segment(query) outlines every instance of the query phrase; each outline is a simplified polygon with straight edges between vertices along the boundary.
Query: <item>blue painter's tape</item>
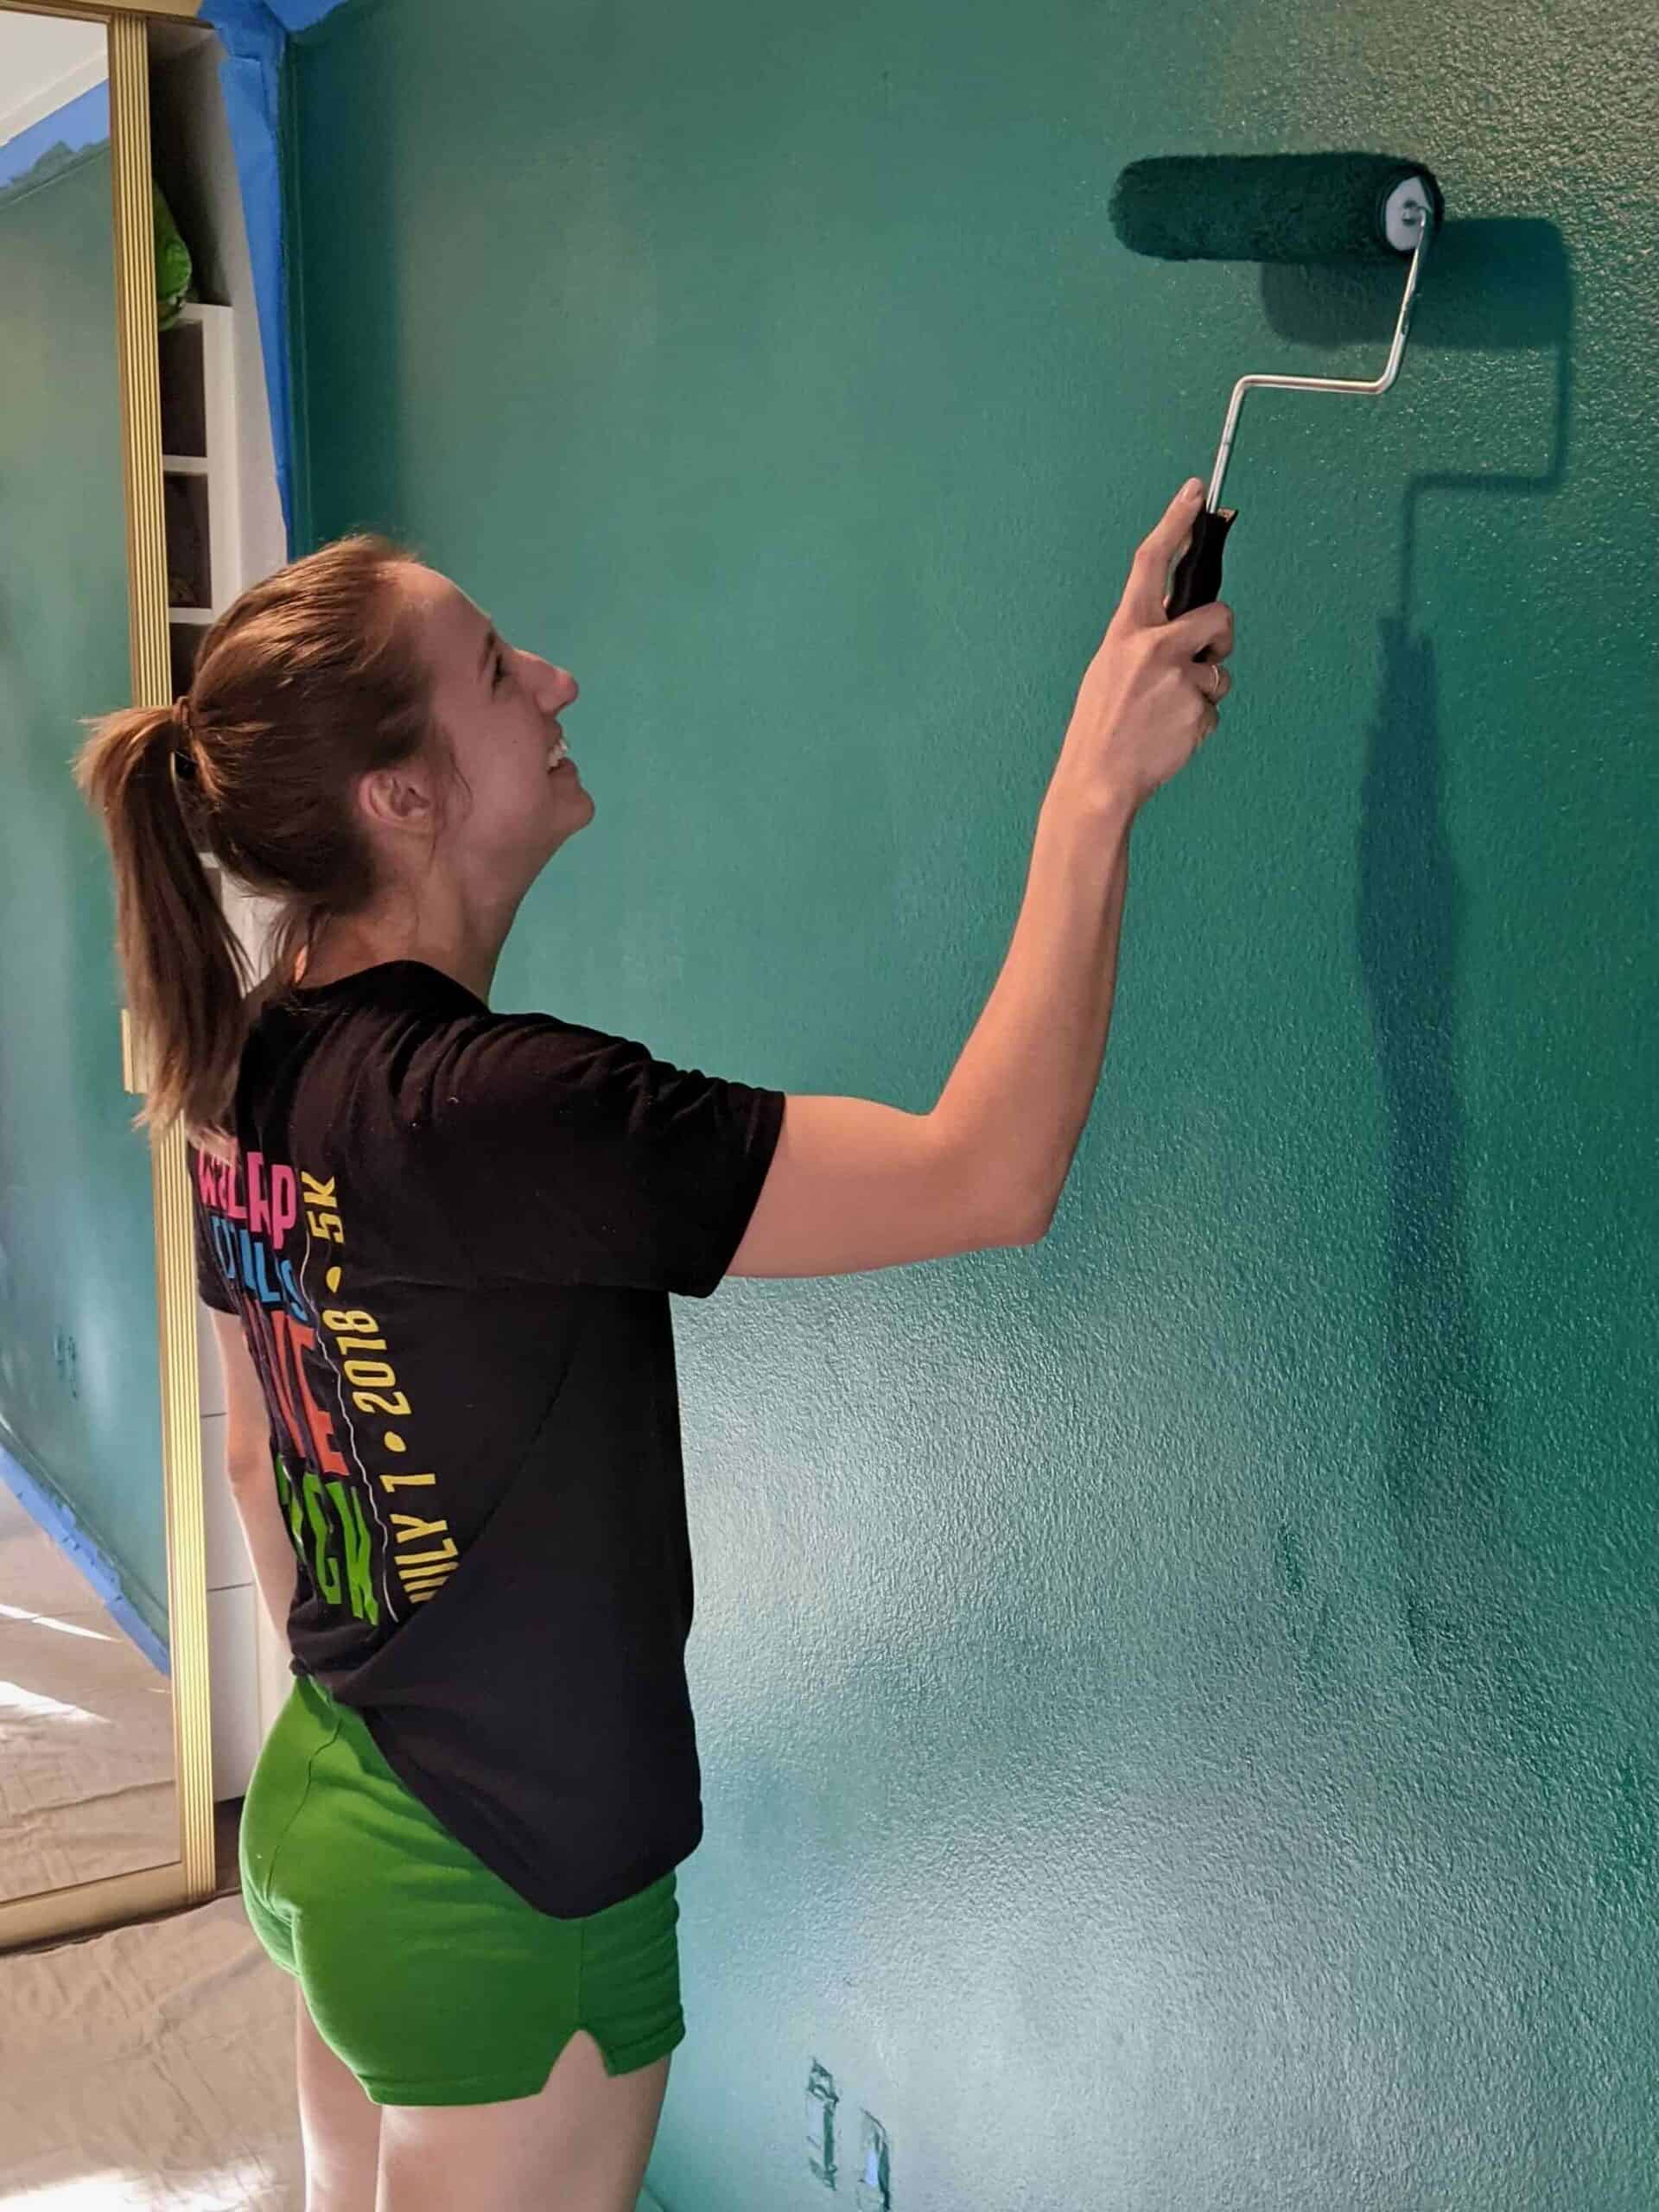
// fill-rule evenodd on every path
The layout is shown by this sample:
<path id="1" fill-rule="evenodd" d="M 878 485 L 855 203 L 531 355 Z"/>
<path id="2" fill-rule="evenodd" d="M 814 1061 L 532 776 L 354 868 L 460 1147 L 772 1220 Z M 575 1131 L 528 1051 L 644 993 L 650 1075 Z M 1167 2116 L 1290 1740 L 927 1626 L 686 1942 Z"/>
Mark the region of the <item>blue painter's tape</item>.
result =
<path id="1" fill-rule="evenodd" d="M 279 105 L 282 59 L 287 33 L 262 0 L 205 0 L 197 20 L 213 27 L 226 51 L 219 73 L 238 179 L 255 292 L 276 475 L 289 556 L 294 546 L 291 485 L 293 439 L 279 160 Z"/>
<path id="2" fill-rule="evenodd" d="M 80 1525 L 69 1504 L 33 1476 L 3 1446 L 0 1446 L 0 1477 L 28 1514 L 79 1571 L 119 1626 L 162 1675 L 170 1676 L 170 1657 L 166 1645 L 155 1634 L 123 1592 L 118 1572 Z"/>
<path id="3" fill-rule="evenodd" d="M 276 467 L 289 555 L 295 551 L 292 488 L 293 422 L 280 164 L 280 98 L 284 50 L 289 33 L 310 29 L 342 0 L 202 0 L 196 20 L 213 28 L 226 52 L 219 73 L 238 178 L 253 276 Z"/>

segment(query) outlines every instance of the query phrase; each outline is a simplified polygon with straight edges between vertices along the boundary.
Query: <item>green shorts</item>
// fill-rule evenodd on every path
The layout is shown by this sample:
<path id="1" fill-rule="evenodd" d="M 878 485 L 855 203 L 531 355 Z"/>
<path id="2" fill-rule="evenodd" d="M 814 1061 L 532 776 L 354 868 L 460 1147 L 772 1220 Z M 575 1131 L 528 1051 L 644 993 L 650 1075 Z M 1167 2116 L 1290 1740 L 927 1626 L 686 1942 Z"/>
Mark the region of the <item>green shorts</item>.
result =
<path id="1" fill-rule="evenodd" d="M 243 1893 L 251 1923 L 270 1958 L 299 1981 L 318 2031 L 378 2105 L 458 2105 L 513 2100 L 539 2093 L 566 2042 L 578 2028 L 591 2034 L 612 2076 L 636 2069 L 669 2053 L 685 2036 L 680 1999 L 675 1872 L 621 1902 L 581 1918 L 556 1918 L 532 1905 L 445 1828 L 386 1764 L 361 1718 L 310 1677 L 300 1676 L 263 1746 L 245 1802 L 238 1840 Z"/>

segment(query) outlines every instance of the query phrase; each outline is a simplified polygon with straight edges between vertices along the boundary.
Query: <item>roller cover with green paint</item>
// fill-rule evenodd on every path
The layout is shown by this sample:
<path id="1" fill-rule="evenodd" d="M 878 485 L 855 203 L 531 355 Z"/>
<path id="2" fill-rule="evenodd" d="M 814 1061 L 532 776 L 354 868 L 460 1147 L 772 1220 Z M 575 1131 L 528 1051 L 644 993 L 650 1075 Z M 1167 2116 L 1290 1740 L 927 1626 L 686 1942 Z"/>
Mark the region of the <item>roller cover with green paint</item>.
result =
<path id="1" fill-rule="evenodd" d="M 1294 264 L 1396 258 L 1383 226 L 1383 211 L 1390 194 L 1408 177 L 1421 176 L 1429 189 L 1436 231 L 1443 219 L 1443 200 L 1433 174 L 1421 163 L 1379 154 L 1328 152 L 1284 156 L 1160 156 L 1135 161 L 1121 171 L 1109 203 L 1109 219 L 1122 245 L 1139 254 L 1171 260 L 1237 260 Z"/>

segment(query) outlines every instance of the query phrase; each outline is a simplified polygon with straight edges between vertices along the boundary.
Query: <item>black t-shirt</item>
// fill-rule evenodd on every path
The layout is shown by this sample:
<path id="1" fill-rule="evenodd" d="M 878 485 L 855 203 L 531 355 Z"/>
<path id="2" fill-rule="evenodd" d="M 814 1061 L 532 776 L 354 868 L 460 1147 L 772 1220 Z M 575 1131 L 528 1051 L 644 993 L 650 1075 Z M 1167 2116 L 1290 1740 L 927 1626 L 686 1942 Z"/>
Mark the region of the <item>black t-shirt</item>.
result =
<path id="1" fill-rule="evenodd" d="M 638 1892 L 690 1854 L 702 1835 L 699 1767 L 683 1661 L 694 1599 L 668 1292 L 706 1297 L 728 1269 L 761 1189 L 782 1125 L 783 1094 L 670 1066 L 636 1043 L 543 1015 L 496 1014 L 464 985 L 423 963 L 397 960 L 269 1003 L 255 1020 L 238 1075 L 233 1166 L 192 1152 L 199 1279 L 207 1302 L 241 1316 L 270 1415 L 274 1476 L 300 1564 L 289 1630 L 295 1675 L 312 1675 L 361 1716 L 391 1769 L 457 1838 L 537 1907 L 560 1916 L 584 1916 Z"/>

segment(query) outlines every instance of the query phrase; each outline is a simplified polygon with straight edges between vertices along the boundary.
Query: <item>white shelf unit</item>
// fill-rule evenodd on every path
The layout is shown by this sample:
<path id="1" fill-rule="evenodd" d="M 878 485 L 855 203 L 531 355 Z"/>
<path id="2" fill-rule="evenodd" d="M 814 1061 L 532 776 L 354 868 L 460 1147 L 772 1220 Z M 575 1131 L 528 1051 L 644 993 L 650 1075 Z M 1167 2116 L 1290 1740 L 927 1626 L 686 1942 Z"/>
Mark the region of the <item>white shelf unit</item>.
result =
<path id="1" fill-rule="evenodd" d="M 187 689 L 200 636 L 245 587 L 240 486 L 243 462 L 238 440 L 238 394 L 233 307 L 187 302 L 175 323 L 161 334 L 164 510 L 166 514 L 169 626 L 175 696 Z"/>
<path id="2" fill-rule="evenodd" d="M 242 487 L 251 459 L 238 440 L 245 412 L 254 436 L 270 436 L 263 410 L 239 408 L 238 378 L 248 374 L 245 348 L 238 357 L 236 307 L 187 302 L 176 323 L 160 334 L 169 636 L 175 696 L 188 689 L 201 636 L 256 576 L 281 563 L 283 549 L 267 542 L 250 550 L 245 540 Z M 225 1471 L 226 1408 L 209 1310 L 198 1306 L 213 1786 L 214 1801 L 244 1796 L 263 1741 L 291 1687 L 288 1650 L 264 1611 Z M 256 956 L 263 924 L 258 905 L 209 863 L 225 908 L 251 956 Z"/>

